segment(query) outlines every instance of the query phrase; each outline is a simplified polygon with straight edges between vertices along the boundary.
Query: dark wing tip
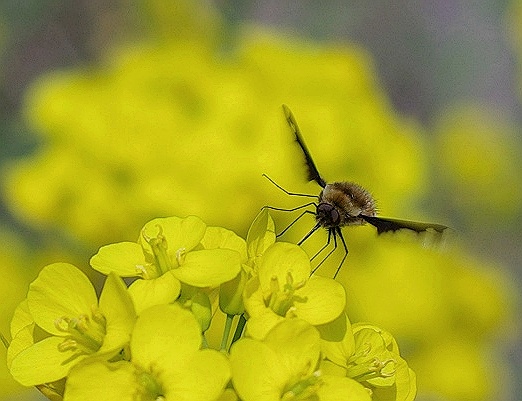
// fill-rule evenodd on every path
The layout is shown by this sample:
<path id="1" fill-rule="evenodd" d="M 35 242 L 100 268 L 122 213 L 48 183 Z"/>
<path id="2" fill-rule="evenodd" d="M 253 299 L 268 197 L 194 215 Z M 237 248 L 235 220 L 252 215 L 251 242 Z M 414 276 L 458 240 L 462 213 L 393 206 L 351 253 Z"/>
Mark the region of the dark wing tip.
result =
<path id="1" fill-rule="evenodd" d="M 327 185 L 326 181 L 322 178 L 317 169 L 309 151 L 302 137 L 296 120 L 291 111 L 287 105 L 283 104 L 282 106 L 285 118 L 294 135 L 295 140 L 299 146 L 305 158 L 305 162 L 307 167 L 307 179 L 310 181 L 315 181 L 323 188 Z"/>
<path id="2" fill-rule="evenodd" d="M 377 228 L 377 233 L 380 234 L 387 232 L 395 232 L 404 229 L 419 233 L 433 231 L 438 235 L 442 235 L 446 230 L 453 231 L 447 226 L 434 223 L 426 223 L 411 221 L 379 217 L 375 216 L 367 216 L 361 215 L 361 217 L 370 224 Z"/>

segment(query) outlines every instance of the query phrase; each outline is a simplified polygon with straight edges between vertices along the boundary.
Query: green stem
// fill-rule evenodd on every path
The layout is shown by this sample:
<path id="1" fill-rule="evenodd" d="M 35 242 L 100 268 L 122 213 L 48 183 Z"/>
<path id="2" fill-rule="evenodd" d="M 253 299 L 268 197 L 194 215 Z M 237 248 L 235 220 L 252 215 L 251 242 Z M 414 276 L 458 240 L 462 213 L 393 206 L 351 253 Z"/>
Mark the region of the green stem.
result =
<path id="1" fill-rule="evenodd" d="M 0 341 L 2 342 L 6 349 L 9 347 L 9 342 L 5 336 L 1 333 L 0 334 Z"/>
<path id="2" fill-rule="evenodd" d="M 224 351 L 227 349 L 227 345 L 232 325 L 232 320 L 233 322 L 234 315 L 227 314 L 224 330 L 221 344 L 220 349 L 220 351 Z"/>
<path id="3" fill-rule="evenodd" d="M 209 348 L 207 339 L 206 338 L 204 332 L 202 335 L 202 349 L 206 349 Z"/>
<path id="4" fill-rule="evenodd" d="M 243 332 L 244 327 L 247 321 L 244 315 L 245 314 L 242 314 L 239 320 L 232 340 L 231 345 L 238 340 L 241 336 Z"/>

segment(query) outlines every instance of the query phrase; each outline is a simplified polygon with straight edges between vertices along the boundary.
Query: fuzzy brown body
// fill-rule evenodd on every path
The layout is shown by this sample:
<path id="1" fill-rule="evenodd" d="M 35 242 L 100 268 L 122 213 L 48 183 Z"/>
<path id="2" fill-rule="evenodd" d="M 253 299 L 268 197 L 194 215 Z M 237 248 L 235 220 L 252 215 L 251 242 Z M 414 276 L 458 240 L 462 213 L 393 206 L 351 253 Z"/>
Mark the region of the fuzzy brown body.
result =
<path id="1" fill-rule="evenodd" d="M 374 199 L 368 191 L 356 183 L 350 182 L 335 182 L 326 185 L 320 193 L 316 212 L 316 220 L 322 227 L 329 228 L 338 226 L 340 227 L 348 225 L 362 225 L 367 222 L 360 216 L 376 216 L 376 207 Z"/>

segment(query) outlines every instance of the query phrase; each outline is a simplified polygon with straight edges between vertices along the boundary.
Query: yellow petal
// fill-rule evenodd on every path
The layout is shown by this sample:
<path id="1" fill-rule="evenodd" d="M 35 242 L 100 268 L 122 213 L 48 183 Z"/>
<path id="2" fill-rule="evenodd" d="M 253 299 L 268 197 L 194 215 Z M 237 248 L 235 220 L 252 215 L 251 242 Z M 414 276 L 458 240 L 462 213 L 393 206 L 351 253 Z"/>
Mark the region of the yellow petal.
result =
<path id="1" fill-rule="evenodd" d="M 138 279 L 132 283 L 128 289 L 133 301 L 137 314 L 139 314 L 145 309 L 152 306 L 162 304 L 167 304 L 176 300 L 180 294 L 181 284 L 177 278 L 175 278 L 171 271 L 170 271 L 157 278 L 148 280 Z"/>
<path id="2" fill-rule="evenodd" d="M 71 367 L 86 357 L 86 355 L 77 355 L 75 351 L 58 351 L 59 344 L 64 341 L 64 338 L 52 336 L 37 343 L 21 352 L 12 360 L 10 372 L 17 381 L 26 386 L 32 386 L 40 384 L 52 382 L 61 379 L 67 375 Z"/>
<path id="3" fill-rule="evenodd" d="M 139 244 L 131 242 L 122 242 L 104 246 L 99 249 L 98 253 L 91 258 L 90 263 L 94 269 L 106 275 L 113 272 L 122 277 L 130 277 L 137 276 L 139 272 L 138 268 L 147 264 L 144 254 L 143 249 Z"/>
<path id="4" fill-rule="evenodd" d="M 31 283 L 27 297 L 29 310 L 38 325 L 49 333 L 57 335 L 64 334 L 56 328 L 54 324 L 55 320 L 62 317 L 77 317 L 81 315 L 86 315 L 90 316 L 92 307 L 97 305 L 98 300 L 94 288 L 86 275 L 73 265 L 66 263 L 54 263 L 43 268 L 36 280 Z"/>
<path id="5" fill-rule="evenodd" d="M 319 276 L 312 276 L 307 282 L 304 287 L 296 291 L 296 295 L 304 298 L 307 302 L 295 302 L 295 315 L 314 325 L 318 325 L 327 323 L 337 318 L 344 310 L 346 299 L 345 291 L 343 286 L 335 280 Z"/>
<path id="6" fill-rule="evenodd" d="M 135 401 L 140 389 L 137 382 L 136 374 L 136 370 L 132 363 L 123 361 L 113 363 L 95 361 L 87 363 L 82 363 L 74 368 L 67 379 L 64 401 Z"/>

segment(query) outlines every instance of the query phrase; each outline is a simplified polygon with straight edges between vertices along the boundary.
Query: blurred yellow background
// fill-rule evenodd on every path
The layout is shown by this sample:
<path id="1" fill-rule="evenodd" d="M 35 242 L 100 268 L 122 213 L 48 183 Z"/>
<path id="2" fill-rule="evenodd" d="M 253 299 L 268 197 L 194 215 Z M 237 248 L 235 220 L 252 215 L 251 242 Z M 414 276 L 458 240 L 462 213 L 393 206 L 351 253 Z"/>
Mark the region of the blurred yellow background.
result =
<path id="1" fill-rule="evenodd" d="M 522 6 L 488 2 L 481 6 L 442 2 L 419 5 L 398 1 L 359 5 L 337 1 L 319 3 L 163 0 L 111 3 L 57 0 L 46 6 L 32 0 L 23 7 L 13 0 L 0 5 L 1 93 L 3 101 L 0 136 L 1 188 L 0 217 L 4 267 L 0 329 L 7 336 L 10 316 L 40 268 L 49 262 L 66 261 L 82 267 L 95 281 L 100 279 L 88 268 L 88 260 L 102 244 L 135 239 L 144 223 L 155 217 L 197 215 L 209 225 L 225 226 L 243 237 L 261 206 L 298 207 L 303 199 L 287 196 L 261 176 L 264 172 L 289 191 L 316 194 L 321 190 L 315 183 L 306 183 L 302 157 L 285 129 L 281 103 L 291 107 L 319 170 L 328 181 L 351 180 L 373 192 L 380 215 L 447 224 L 458 232 L 441 247 L 425 247 L 403 235 L 377 237 L 372 227 L 344 229 L 350 253 L 338 278 L 347 288 L 350 320 L 367 321 L 391 331 L 418 379 L 418 400 L 477 401 L 522 399 L 518 377 L 522 361 L 519 326 L 521 187 Z M 0 399 L 40 399 L 35 389 L 23 391 L 0 365 Z M 297 242 L 313 224 L 312 218 L 301 221 L 282 239 Z M 304 244 L 311 256 L 327 239 L 322 230 Z M 343 253 L 338 251 L 318 272 L 331 276 Z M 280 232 L 297 214 L 273 213 Z"/>

